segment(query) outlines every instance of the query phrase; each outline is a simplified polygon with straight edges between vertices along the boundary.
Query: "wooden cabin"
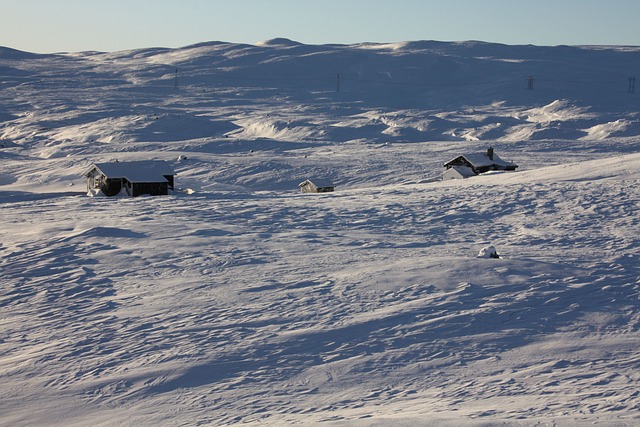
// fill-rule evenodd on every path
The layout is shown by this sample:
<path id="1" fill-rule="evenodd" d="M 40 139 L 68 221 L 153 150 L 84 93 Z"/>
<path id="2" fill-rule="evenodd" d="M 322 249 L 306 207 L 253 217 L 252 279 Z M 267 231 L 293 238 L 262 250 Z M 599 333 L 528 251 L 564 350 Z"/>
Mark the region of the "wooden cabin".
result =
<path id="1" fill-rule="evenodd" d="M 300 183 L 299 186 L 303 193 L 317 193 L 334 192 L 335 186 L 331 181 L 324 179 L 310 178 Z"/>
<path id="2" fill-rule="evenodd" d="M 445 170 L 442 180 L 466 178 L 491 171 L 514 171 L 519 166 L 512 162 L 505 161 L 495 154 L 493 148 L 489 147 L 488 151 L 462 155 L 455 158 L 444 164 Z"/>
<path id="3" fill-rule="evenodd" d="M 84 174 L 87 179 L 88 194 L 96 194 L 100 192 L 107 196 L 114 196 L 124 191 L 128 195 L 134 197 L 144 195 L 167 195 L 169 190 L 174 188 L 174 171 L 165 161 L 152 160 L 142 161 L 96 163 Z"/>

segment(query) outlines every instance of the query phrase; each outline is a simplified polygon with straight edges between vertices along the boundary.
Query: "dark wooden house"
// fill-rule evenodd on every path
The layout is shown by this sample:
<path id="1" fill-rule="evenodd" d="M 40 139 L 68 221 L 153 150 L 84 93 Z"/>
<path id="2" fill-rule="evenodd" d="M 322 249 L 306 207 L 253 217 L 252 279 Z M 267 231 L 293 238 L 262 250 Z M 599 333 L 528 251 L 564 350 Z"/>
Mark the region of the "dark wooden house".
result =
<path id="1" fill-rule="evenodd" d="M 310 178 L 298 184 L 300 188 L 303 193 L 317 193 L 334 192 L 335 186 L 331 181 L 324 179 Z"/>
<path id="2" fill-rule="evenodd" d="M 87 186 L 89 194 L 96 194 L 100 191 L 107 196 L 114 196 L 124 191 L 130 196 L 153 195 L 167 195 L 169 190 L 174 190 L 174 171 L 165 161 L 150 160 L 148 161 L 114 162 L 93 164 L 85 174 L 87 181 Z"/>
<path id="3" fill-rule="evenodd" d="M 452 179 L 465 178 L 491 171 L 514 171 L 519 166 L 512 162 L 505 161 L 496 154 L 491 146 L 486 152 L 481 152 L 462 155 L 455 158 L 444 164 L 446 169 L 443 175 L 443 180 Z"/>

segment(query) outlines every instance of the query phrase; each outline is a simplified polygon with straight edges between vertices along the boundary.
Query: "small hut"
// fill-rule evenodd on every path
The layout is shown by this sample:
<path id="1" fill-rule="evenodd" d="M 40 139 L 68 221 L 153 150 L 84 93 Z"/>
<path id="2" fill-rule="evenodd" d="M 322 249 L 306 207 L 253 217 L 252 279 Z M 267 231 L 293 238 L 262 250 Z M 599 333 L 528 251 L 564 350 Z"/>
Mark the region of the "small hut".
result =
<path id="1" fill-rule="evenodd" d="M 492 147 L 488 147 L 490 148 L 485 152 L 472 153 L 459 156 L 444 164 L 445 170 L 442 180 L 466 178 L 491 171 L 514 171 L 518 166 L 517 164 L 503 160 L 495 153 Z"/>
<path id="2" fill-rule="evenodd" d="M 169 190 L 174 188 L 174 171 L 165 161 L 150 160 L 144 161 L 96 163 L 83 175 L 87 178 L 88 194 L 96 194 L 100 192 L 107 196 L 115 196 L 124 190 L 128 196 L 155 195 L 167 195 Z"/>
<path id="3" fill-rule="evenodd" d="M 303 193 L 318 193 L 333 192 L 336 186 L 330 181 L 326 179 L 310 178 L 298 184 L 300 188 Z"/>

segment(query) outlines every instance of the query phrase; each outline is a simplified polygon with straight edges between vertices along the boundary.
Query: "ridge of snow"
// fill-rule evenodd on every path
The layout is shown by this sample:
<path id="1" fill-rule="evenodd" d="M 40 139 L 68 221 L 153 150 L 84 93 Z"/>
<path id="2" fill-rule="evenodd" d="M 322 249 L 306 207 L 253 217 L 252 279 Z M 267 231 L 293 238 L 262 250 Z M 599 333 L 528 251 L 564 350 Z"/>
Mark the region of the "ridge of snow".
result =
<path id="1" fill-rule="evenodd" d="M 622 133 L 629 128 L 631 124 L 628 120 L 623 119 L 619 119 L 614 121 L 593 126 L 585 130 L 588 134 L 581 139 L 588 140 L 599 140 L 607 138 L 613 135 Z"/>
<path id="2" fill-rule="evenodd" d="M 263 41 L 256 43 L 257 46 L 268 47 L 288 47 L 303 46 L 303 44 L 299 42 L 291 40 L 287 38 L 279 37 L 281 38 L 275 38 Z"/>

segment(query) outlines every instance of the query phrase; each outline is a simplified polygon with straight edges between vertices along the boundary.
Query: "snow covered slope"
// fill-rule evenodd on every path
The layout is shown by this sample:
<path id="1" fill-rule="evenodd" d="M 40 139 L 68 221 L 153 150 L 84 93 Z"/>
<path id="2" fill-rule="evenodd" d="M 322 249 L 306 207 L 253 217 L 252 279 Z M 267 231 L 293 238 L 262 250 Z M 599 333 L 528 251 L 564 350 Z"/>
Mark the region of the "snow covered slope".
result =
<path id="1" fill-rule="evenodd" d="M 638 68 L 640 47 L 546 47 L 434 42 L 310 46 L 278 38 L 255 46 L 215 42 L 182 48 L 36 55 L 0 48 L 0 256 L 0 425 L 350 425 L 639 425 L 640 236 L 640 133 L 638 101 L 629 79 Z M 177 192 L 167 197 L 115 198 L 86 197 L 83 173 L 92 162 L 115 160 L 163 159 L 175 167 Z M 489 174 L 462 181 L 439 181 L 443 163 L 461 154 L 485 150 L 490 144 L 502 158 L 520 164 L 519 172 Z M 330 177 L 337 185 L 335 194 L 300 194 L 296 184 L 311 176 Z M 496 246 L 500 259 L 478 258 L 478 252 L 487 245 Z"/>

